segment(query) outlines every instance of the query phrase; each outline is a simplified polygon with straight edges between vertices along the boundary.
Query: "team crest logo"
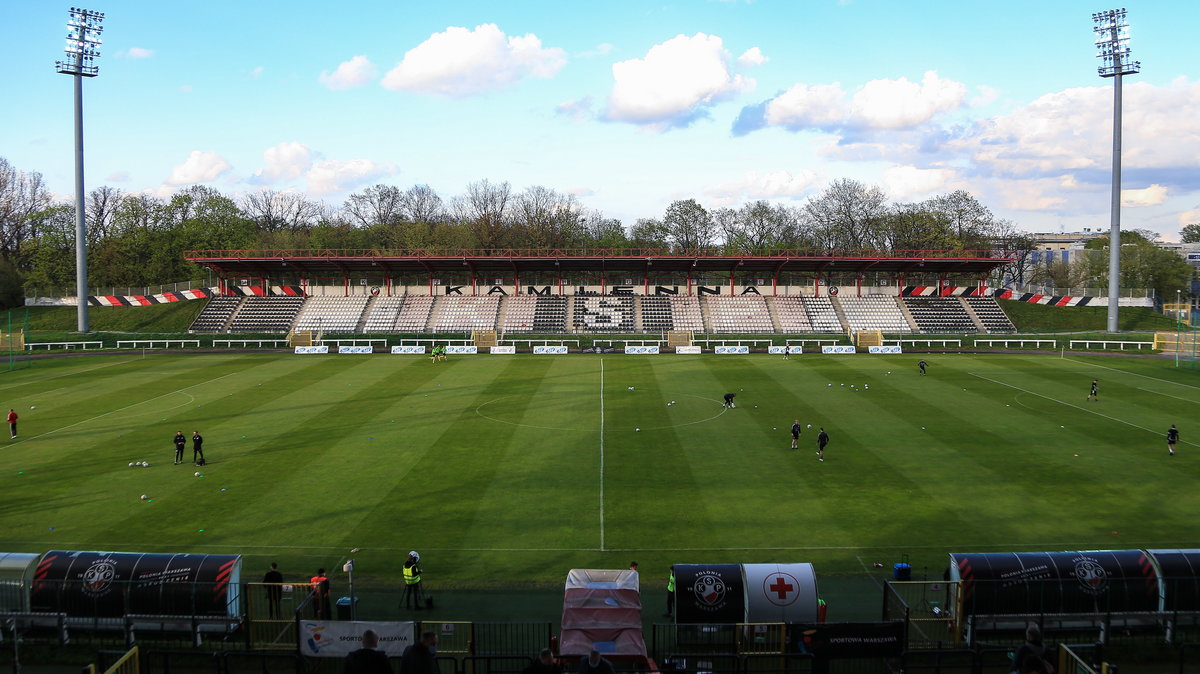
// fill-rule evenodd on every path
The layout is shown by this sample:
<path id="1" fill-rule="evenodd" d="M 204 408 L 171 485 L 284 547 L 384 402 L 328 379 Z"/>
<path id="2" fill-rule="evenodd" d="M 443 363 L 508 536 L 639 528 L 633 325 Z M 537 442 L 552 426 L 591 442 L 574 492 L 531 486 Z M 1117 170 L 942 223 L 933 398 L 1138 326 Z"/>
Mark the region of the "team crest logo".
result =
<path id="1" fill-rule="evenodd" d="M 709 610 L 717 610 L 723 606 L 726 593 L 726 584 L 719 574 L 712 572 L 703 572 L 696 576 L 692 589 L 694 594 L 702 609 Z"/>
<path id="2" fill-rule="evenodd" d="M 116 576 L 116 570 L 114 565 L 110 560 L 102 559 L 94 562 L 82 575 L 83 584 L 82 588 L 85 594 L 95 597 L 105 594 L 109 589 Z"/>
<path id="3" fill-rule="evenodd" d="M 1074 575 L 1080 583 L 1084 591 L 1089 594 L 1099 594 L 1105 591 L 1108 578 L 1107 572 L 1097 560 L 1087 557 L 1080 557 L 1075 560 Z"/>

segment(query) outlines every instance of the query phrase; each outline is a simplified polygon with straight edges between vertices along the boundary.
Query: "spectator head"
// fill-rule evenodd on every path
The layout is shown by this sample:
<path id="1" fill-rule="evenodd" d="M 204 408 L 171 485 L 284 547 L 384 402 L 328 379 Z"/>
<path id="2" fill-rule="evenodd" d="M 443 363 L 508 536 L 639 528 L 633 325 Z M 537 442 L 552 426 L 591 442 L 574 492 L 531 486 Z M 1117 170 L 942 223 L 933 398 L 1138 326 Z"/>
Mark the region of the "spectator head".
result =
<path id="1" fill-rule="evenodd" d="M 1042 637 L 1040 630 L 1037 625 L 1030 625 L 1026 631 L 1026 641 L 1033 643 L 1041 643 Z"/>
<path id="2" fill-rule="evenodd" d="M 601 658 L 600 652 L 594 648 L 589 652 L 588 661 L 591 665 L 595 666 L 600 662 Z"/>
<path id="3" fill-rule="evenodd" d="M 431 631 L 427 631 L 422 633 L 421 642 L 428 646 L 436 646 L 438 642 L 438 636 L 436 632 Z"/>
<path id="4" fill-rule="evenodd" d="M 270 564 L 270 568 L 273 570 L 277 570 L 278 566 L 277 562 L 273 562 Z"/>
<path id="5" fill-rule="evenodd" d="M 544 648 L 539 654 L 539 660 L 542 664 L 549 665 L 553 663 L 553 654 L 550 648 Z"/>
<path id="6" fill-rule="evenodd" d="M 319 576 L 324 576 L 326 572 L 324 568 L 319 568 L 317 572 L 318 577 Z"/>
<path id="7" fill-rule="evenodd" d="M 370 629 L 367 630 L 362 633 L 362 647 L 368 649 L 375 649 L 378 645 L 378 636 L 376 632 Z"/>
<path id="8" fill-rule="evenodd" d="M 631 561 L 629 564 L 629 570 L 634 570 L 634 571 L 638 570 L 638 562 L 636 561 Z"/>

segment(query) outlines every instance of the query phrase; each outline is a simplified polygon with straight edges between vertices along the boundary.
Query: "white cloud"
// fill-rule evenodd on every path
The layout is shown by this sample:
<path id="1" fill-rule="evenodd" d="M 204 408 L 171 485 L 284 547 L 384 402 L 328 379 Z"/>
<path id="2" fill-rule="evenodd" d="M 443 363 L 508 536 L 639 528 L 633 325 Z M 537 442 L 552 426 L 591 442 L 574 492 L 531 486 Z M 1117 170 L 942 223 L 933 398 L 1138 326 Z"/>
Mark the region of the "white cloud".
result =
<path id="1" fill-rule="evenodd" d="M 579 99 L 569 100 L 556 106 L 556 113 L 567 118 L 577 122 L 586 120 L 591 117 L 592 113 L 593 99 L 589 96 L 585 96 Z"/>
<path id="2" fill-rule="evenodd" d="M 714 197 L 727 199 L 732 201 L 739 197 L 762 198 L 797 197 L 811 191 L 823 178 L 811 170 L 806 169 L 794 174 L 784 170 L 761 174 L 755 171 L 749 171 L 741 179 L 715 185 L 706 189 L 705 193 Z"/>
<path id="3" fill-rule="evenodd" d="M 527 77 L 548 78 L 556 74 L 566 63 L 565 51 L 559 48 L 543 48 L 537 35 L 507 36 L 494 24 L 482 24 L 473 29 L 451 26 L 443 32 L 433 34 L 425 41 L 407 52 L 401 62 L 385 75 L 381 84 L 386 88 L 449 97 L 463 97 L 504 89 Z"/>
<path id="4" fill-rule="evenodd" d="M 359 87 L 366 85 L 375 77 L 378 68 L 364 55 L 356 55 L 349 60 L 341 63 L 331 75 L 328 71 L 322 71 L 318 78 L 319 83 L 332 90 L 341 90 Z"/>
<path id="5" fill-rule="evenodd" d="M 904 200 L 916 197 L 922 197 L 937 192 L 953 191 L 950 185 L 956 178 L 956 172 L 946 169 L 923 169 L 908 165 L 897 165 L 885 168 L 882 175 L 883 181 L 883 186 L 889 197 L 895 200 Z"/>
<path id="6" fill-rule="evenodd" d="M 575 55 L 577 58 L 590 58 L 600 56 L 605 56 L 611 53 L 615 47 L 609 43 L 600 43 L 590 50 L 586 50 Z"/>
<path id="7" fill-rule="evenodd" d="M 396 167 L 391 164 L 381 164 L 365 159 L 343 160 L 322 160 L 314 162 L 305 175 L 308 185 L 308 192 L 317 195 L 324 195 L 342 191 L 385 175 L 397 173 Z"/>
<path id="8" fill-rule="evenodd" d="M 595 190 L 588 187 L 573 187 L 566 190 L 567 193 L 578 197 L 583 197 L 595 195 Z"/>
<path id="9" fill-rule="evenodd" d="M 1161 185 L 1157 184 L 1153 184 L 1143 189 L 1121 189 L 1121 202 L 1123 206 L 1136 208 L 1137 207 L 1154 206 L 1164 203 L 1168 197 L 1168 189 Z"/>
<path id="10" fill-rule="evenodd" d="M 977 85 L 975 88 L 977 92 L 976 96 L 972 97 L 968 103 L 971 107 L 982 107 L 990 104 L 999 98 L 1000 92 L 995 88 L 985 85 Z"/>
<path id="11" fill-rule="evenodd" d="M 129 49 L 118 52 L 117 56 L 135 60 L 142 59 L 146 59 L 151 57 L 155 54 L 154 50 L 137 47 L 130 47 Z"/>
<path id="12" fill-rule="evenodd" d="M 165 183 L 169 185 L 186 185 L 211 182 L 216 179 L 223 173 L 232 167 L 226 160 L 216 153 L 197 150 L 193 150 L 189 155 L 186 161 L 174 167 L 170 176 Z"/>
<path id="13" fill-rule="evenodd" d="M 313 162 L 312 153 L 308 147 L 296 141 L 280 143 L 264 151 L 263 156 L 265 166 L 255 172 L 255 182 L 266 184 L 298 178 L 308 171 Z"/>
<path id="14" fill-rule="evenodd" d="M 192 85 L 188 85 L 186 84 L 179 87 L 179 91 L 186 93 L 190 93 L 193 89 Z"/>
<path id="15" fill-rule="evenodd" d="M 105 180 L 111 182 L 128 182 L 130 178 L 130 175 L 128 171 L 116 171 L 106 176 Z"/>
<path id="16" fill-rule="evenodd" d="M 253 79 L 257 79 L 261 77 L 264 72 L 264 67 L 260 65 L 253 68 L 250 72 L 250 77 Z"/>
<path id="17" fill-rule="evenodd" d="M 959 82 L 940 78 L 936 71 L 927 71 L 919 84 L 906 78 L 873 80 L 865 83 L 851 95 L 838 83 L 812 85 L 798 83 L 765 104 L 760 121 L 750 127 L 769 125 L 783 126 L 792 130 L 817 129 L 832 130 L 848 128 L 881 130 L 913 128 L 928 122 L 940 113 L 954 110 L 962 106 L 968 89 Z"/>
<path id="18" fill-rule="evenodd" d="M 1180 213 L 1178 216 L 1177 221 L 1180 227 L 1200 222 L 1200 209 L 1193 209 Z"/>
<path id="19" fill-rule="evenodd" d="M 621 61 L 612 66 L 614 82 L 609 98 L 606 119 L 645 125 L 661 130 L 673 126 L 686 126 L 704 113 L 706 108 L 739 92 L 753 87 L 754 81 L 731 73 L 730 66 L 731 57 L 719 36 L 698 33 L 690 37 L 681 34 L 649 49 L 644 58 Z"/>
<path id="20" fill-rule="evenodd" d="M 738 65 L 744 68 L 762 65 L 769 60 L 766 56 L 762 54 L 760 48 L 756 46 L 745 51 L 738 59 Z"/>

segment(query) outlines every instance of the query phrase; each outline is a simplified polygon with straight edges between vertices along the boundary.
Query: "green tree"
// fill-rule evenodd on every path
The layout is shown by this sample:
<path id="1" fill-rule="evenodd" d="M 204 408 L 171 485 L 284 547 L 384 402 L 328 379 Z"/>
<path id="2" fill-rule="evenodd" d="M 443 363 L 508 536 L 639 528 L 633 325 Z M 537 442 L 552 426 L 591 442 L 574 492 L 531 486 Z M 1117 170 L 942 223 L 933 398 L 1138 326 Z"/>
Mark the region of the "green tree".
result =
<path id="1" fill-rule="evenodd" d="M 667 239 L 677 251 L 687 251 L 712 245 L 716 229 L 712 218 L 706 209 L 693 199 L 673 201 L 667 208 L 662 223 Z"/>
<path id="2" fill-rule="evenodd" d="M 1200 243 L 1200 224 L 1190 224 L 1182 227 L 1180 241 L 1183 243 Z"/>
<path id="3" fill-rule="evenodd" d="M 1139 230 L 1121 231 L 1120 286 L 1126 288 L 1153 288 L 1159 298 L 1174 297 L 1177 290 L 1189 291 L 1192 267 L 1173 251 L 1159 247 L 1153 241 L 1155 233 Z M 1108 237 L 1104 236 L 1089 241 L 1084 248 L 1098 252 L 1087 257 L 1089 273 L 1100 287 L 1106 287 L 1108 282 Z"/>

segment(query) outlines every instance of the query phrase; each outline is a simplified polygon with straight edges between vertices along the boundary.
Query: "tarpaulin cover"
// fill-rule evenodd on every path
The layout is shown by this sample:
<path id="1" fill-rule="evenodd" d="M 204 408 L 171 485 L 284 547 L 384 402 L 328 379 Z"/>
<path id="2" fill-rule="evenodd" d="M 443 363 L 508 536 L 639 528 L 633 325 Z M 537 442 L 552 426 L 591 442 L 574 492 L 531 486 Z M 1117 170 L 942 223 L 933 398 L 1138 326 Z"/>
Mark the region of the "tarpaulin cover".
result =
<path id="1" fill-rule="evenodd" d="M 582 588 L 597 589 L 628 590 L 640 591 L 638 572 L 631 570 L 574 569 L 568 572 L 566 583 L 566 589 Z"/>
<path id="2" fill-rule="evenodd" d="M 626 608 L 641 609 L 640 594 L 633 590 L 596 590 L 575 588 L 566 590 L 564 598 L 564 607 L 585 608 Z"/>
<path id="3" fill-rule="evenodd" d="M 604 608 L 600 609 L 578 608 L 564 609 L 562 623 L 562 629 L 595 629 L 618 628 L 632 628 L 641 629 L 642 624 L 640 609 Z"/>
<path id="4" fill-rule="evenodd" d="M 643 636 L 640 627 L 636 629 L 604 630 L 563 630 L 559 644 L 560 655 L 568 657 L 586 657 L 593 648 L 608 656 L 627 656 L 631 658 L 645 658 L 647 653 Z"/>

